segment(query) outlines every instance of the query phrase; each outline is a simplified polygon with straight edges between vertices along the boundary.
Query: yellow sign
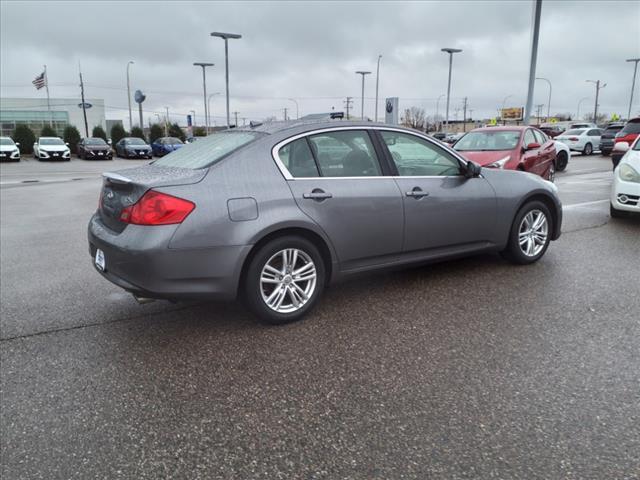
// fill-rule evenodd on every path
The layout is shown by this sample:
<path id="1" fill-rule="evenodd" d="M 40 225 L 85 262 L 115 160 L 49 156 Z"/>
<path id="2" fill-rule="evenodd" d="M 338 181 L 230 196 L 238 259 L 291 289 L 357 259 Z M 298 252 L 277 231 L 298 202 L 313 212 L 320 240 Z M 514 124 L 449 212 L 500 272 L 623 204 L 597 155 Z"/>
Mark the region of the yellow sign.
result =
<path id="1" fill-rule="evenodd" d="M 617 114 L 613 113 L 611 116 L 611 121 L 618 121 L 620 120 L 620 116 Z"/>
<path id="2" fill-rule="evenodd" d="M 505 119 L 516 120 L 523 120 L 523 114 L 524 108 L 520 107 L 514 108 L 507 108 L 501 109 L 501 118 L 507 120 Z"/>
<path id="3" fill-rule="evenodd" d="M 493 125 L 491 126 L 497 125 L 497 120 L 496 118 L 492 118 L 489 123 L 489 125 Z"/>
<path id="4" fill-rule="evenodd" d="M 558 122 L 558 120 L 554 117 L 550 119 L 550 123 L 554 124 Z"/>

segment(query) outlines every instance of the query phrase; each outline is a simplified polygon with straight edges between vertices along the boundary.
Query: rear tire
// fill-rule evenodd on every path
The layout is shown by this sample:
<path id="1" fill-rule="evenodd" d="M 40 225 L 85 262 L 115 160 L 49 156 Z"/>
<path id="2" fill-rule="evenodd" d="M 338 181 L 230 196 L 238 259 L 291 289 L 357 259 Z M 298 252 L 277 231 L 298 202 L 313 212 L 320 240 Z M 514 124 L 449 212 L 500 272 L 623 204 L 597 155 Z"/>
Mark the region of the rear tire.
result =
<path id="1" fill-rule="evenodd" d="M 311 310 L 320 298 L 325 284 L 325 265 L 317 247 L 307 239 L 296 236 L 285 236 L 274 239 L 263 246 L 253 255 L 246 271 L 243 288 L 243 295 L 250 310 L 262 321 L 275 325 L 285 324 L 299 320 Z"/>
<path id="2" fill-rule="evenodd" d="M 592 154 L 593 152 L 593 148 L 591 144 L 592 143 L 587 143 L 584 148 L 582 153 L 587 156 Z"/>
<path id="3" fill-rule="evenodd" d="M 501 252 L 502 256 L 513 263 L 523 265 L 534 263 L 540 259 L 546 251 L 550 242 L 553 229 L 553 218 L 547 206 L 543 203 L 539 201 L 530 201 L 521 207 L 515 217 L 509 234 L 509 238 L 507 246 L 505 250 Z"/>
<path id="4" fill-rule="evenodd" d="M 568 156 L 567 152 L 563 151 L 560 151 L 557 156 L 556 159 L 556 170 L 559 172 L 563 172 L 566 168 L 568 164 Z"/>

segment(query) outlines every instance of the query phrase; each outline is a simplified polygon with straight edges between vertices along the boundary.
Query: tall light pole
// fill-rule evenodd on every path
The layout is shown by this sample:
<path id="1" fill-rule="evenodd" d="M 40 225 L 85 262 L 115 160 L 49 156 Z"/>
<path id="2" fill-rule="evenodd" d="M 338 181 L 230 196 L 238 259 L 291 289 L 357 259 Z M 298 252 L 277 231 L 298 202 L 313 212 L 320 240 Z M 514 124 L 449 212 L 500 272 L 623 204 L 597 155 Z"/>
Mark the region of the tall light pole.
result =
<path id="1" fill-rule="evenodd" d="M 207 121 L 210 126 L 211 124 L 211 111 L 210 104 L 211 98 L 215 96 L 220 94 L 220 92 L 216 92 L 209 95 L 207 101 Z"/>
<path id="2" fill-rule="evenodd" d="M 212 32 L 210 35 L 215 37 L 222 38 L 225 44 L 225 73 L 226 95 L 226 106 L 227 128 L 230 128 L 230 119 L 229 96 L 229 78 L 228 55 L 228 39 L 240 39 L 242 35 L 238 34 L 218 32 Z"/>
<path id="3" fill-rule="evenodd" d="M 539 36 L 542 4 L 542 0 L 534 0 L 533 25 L 533 30 L 530 59 L 530 63 L 527 98 L 526 102 L 524 120 L 524 124 L 528 126 L 532 110 L 536 67 L 537 63 L 537 56 Z"/>
<path id="4" fill-rule="evenodd" d="M 580 99 L 577 106 L 576 120 L 579 121 L 580 119 L 580 117 L 579 116 L 581 103 L 585 100 L 587 100 L 591 97 L 584 97 Z"/>
<path id="5" fill-rule="evenodd" d="M 441 98 L 446 96 L 444 95 L 446 94 L 442 94 L 437 98 L 436 105 L 436 121 L 438 126 L 437 131 L 441 131 L 439 127 L 441 124 L 438 119 L 439 115 L 439 103 Z"/>
<path id="6" fill-rule="evenodd" d="M 601 85 L 599 80 L 594 81 L 592 80 L 586 80 L 586 82 L 595 84 L 596 86 L 596 92 L 595 101 L 594 112 L 593 123 L 597 125 L 597 114 L 598 106 L 599 90 L 605 88 L 607 84 L 606 83 Z"/>
<path id="7" fill-rule="evenodd" d="M 169 107 L 167 106 L 165 106 L 166 113 L 165 122 L 165 136 L 168 136 L 169 115 Z"/>
<path id="8" fill-rule="evenodd" d="M 126 73 L 127 79 L 127 84 L 128 104 L 128 108 L 130 124 L 130 131 L 132 128 L 132 116 L 131 101 L 130 86 L 130 82 L 129 69 L 130 65 L 135 63 L 133 61 L 129 61 L 127 65 Z M 142 124 L 141 127 L 142 129 Z"/>
<path id="9" fill-rule="evenodd" d="M 296 106 L 296 119 L 299 119 L 299 109 L 298 102 L 293 98 L 288 98 L 288 100 L 294 102 Z"/>
<path id="10" fill-rule="evenodd" d="M 379 79 L 380 61 L 382 57 L 381 53 L 378 57 L 377 63 L 376 76 L 376 83 L 375 104 L 375 122 L 379 121 L 378 120 L 378 105 L 379 83 Z"/>
<path id="11" fill-rule="evenodd" d="M 205 120 L 205 127 L 206 133 L 208 136 L 209 132 L 208 115 L 207 116 L 208 108 L 207 102 L 206 81 L 206 67 L 213 66 L 215 65 L 213 63 L 199 62 L 194 62 L 193 65 L 198 66 L 202 68 L 203 82 L 203 88 L 204 102 L 205 114 L 204 112 Z"/>
<path id="12" fill-rule="evenodd" d="M 630 59 L 627 59 L 626 62 L 635 62 L 633 79 L 632 84 L 631 93 L 627 118 L 628 121 L 631 117 L 631 113 L 632 107 L 633 97 L 635 86 L 636 77 L 638 65 L 638 62 L 640 62 L 640 58 L 634 58 Z"/>
<path id="13" fill-rule="evenodd" d="M 508 95 L 503 99 L 502 106 L 502 107 L 500 111 L 500 116 L 504 126 L 505 124 L 506 126 L 506 121 L 504 118 L 504 112 L 503 114 L 506 105 L 506 101 L 514 95 Z"/>
<path id="14" fill-rule="evenodd" d="M 552 91 L 552 85 L 550 81 L 546 78 L 540 77 L 536 77 L 536 80 L 542 80 L 547 82 L 549 86 L 549 92 L 547 108 L 547 120 L 545 121 L 549 122 L 550 116 L 550 106 Z"/>
<path id="15" fill-rule="evenodd" d="M 452 68 L 452 64 L 453 54 L 457 53 L 462 52 L 462 49 L 446 48 L 442 48 L 441 51 L 449 54 L 449 65 L 448 84 L 447 93 L 445 123 L 445 130 L 448 131 L 449 123 L 449 117 L 450 95 L 451 84 Z"/>
<path id="16" fill-rule="evenodd" d="M 361 119 L 364 120 L 364 89 L 365 77 L 367 74 L 371 74 L 371 72 L 369 71 L 357 71 L 354 73 L 362 75 L 362 80 L 361 101 Z"/>

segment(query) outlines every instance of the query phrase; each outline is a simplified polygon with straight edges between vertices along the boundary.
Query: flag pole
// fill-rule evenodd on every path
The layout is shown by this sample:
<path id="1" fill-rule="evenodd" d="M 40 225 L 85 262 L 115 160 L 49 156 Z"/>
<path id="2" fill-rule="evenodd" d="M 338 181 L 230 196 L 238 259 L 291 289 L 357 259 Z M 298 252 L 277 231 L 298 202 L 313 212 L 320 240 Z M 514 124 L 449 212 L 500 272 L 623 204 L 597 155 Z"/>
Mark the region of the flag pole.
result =
<path id="1" fill-rule="evenodd" d="M 46 65 L 44 65 L 45 86 L 46 89 L 47 99 L 48 112 L 49 112 L 50 127 L 52 127 L 52 118 L 50 104 L 50 100 L 48 84 L 48 78 Z"/>

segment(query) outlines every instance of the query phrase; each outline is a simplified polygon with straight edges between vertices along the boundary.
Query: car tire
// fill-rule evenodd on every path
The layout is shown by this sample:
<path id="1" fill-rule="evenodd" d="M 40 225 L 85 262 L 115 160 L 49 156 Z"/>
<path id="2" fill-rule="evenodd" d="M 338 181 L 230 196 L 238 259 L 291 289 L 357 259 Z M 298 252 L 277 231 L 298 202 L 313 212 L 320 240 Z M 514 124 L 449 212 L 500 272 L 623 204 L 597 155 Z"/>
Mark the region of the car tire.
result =
<path id="1" fill-rule="evenodd" d="M 311 310 L 320 298 L 325 284 L 325 265 L 318 248 L 307 239 L 296 236 L 283 236 L 270 241 L 260 248 L 250 259 L 244 278 L 243 293 L 247 306 L 260 320 L 273 325 L 281 325 L 299 320 Z M 298 275 L 299 281 L 292 272 L 303 270 Z M 284 251 L 286 256 L 290 264 L 286 264 Z"/>
<path id="2" fill-rule="evenodd" d="M 556 161 L 556 171 L 561 172 L 565 170 L 568 164 L 568 156 L 567 152 L 563 151 L 561 151 L 557 154 Z"/>
<path id="3" fill-rule="evenodd" d="M 501 252 L 502 256 L 513 263 L 523 265 L 534 263 L 542 257 L 548 248 L 553 230 L 553 218 L 547 206 L 542 201 L 530 201 L 521 207 L 515 217 L 510 230 L 508 242 L 506 249 Z M 537 224 L 539 214 L 544 215 L 546 225 L 541 223 L 538 227 L 533 229 L 528 228 Z M 539 241 L 544 233 L 543 243 L 539 243 Z M 521 240 L 522 237 L 524 242 L 521 246 Z"/>
<path id="4" fill-rule="evenodd" d="M 609 156 L 611 152 L 610 150 L 601 150 L 601 155 L 604 156 Z"/>
<path id="5" fill-rule="evenodd" d="M 619 210 L 615 209 L 613 205 L 613 204 L 610 203 L 610 216 L 613 218 L 623 218 L 626 216 L 624 211 Z"/>
<path id="6" fill-rule="evenodd" d="M 593 152 L 593 148 L 591 144 L 592 143 L 587 143 L 583 149 L 582 153 L 584 154 L 582 155 L 591 155 Z"/>

